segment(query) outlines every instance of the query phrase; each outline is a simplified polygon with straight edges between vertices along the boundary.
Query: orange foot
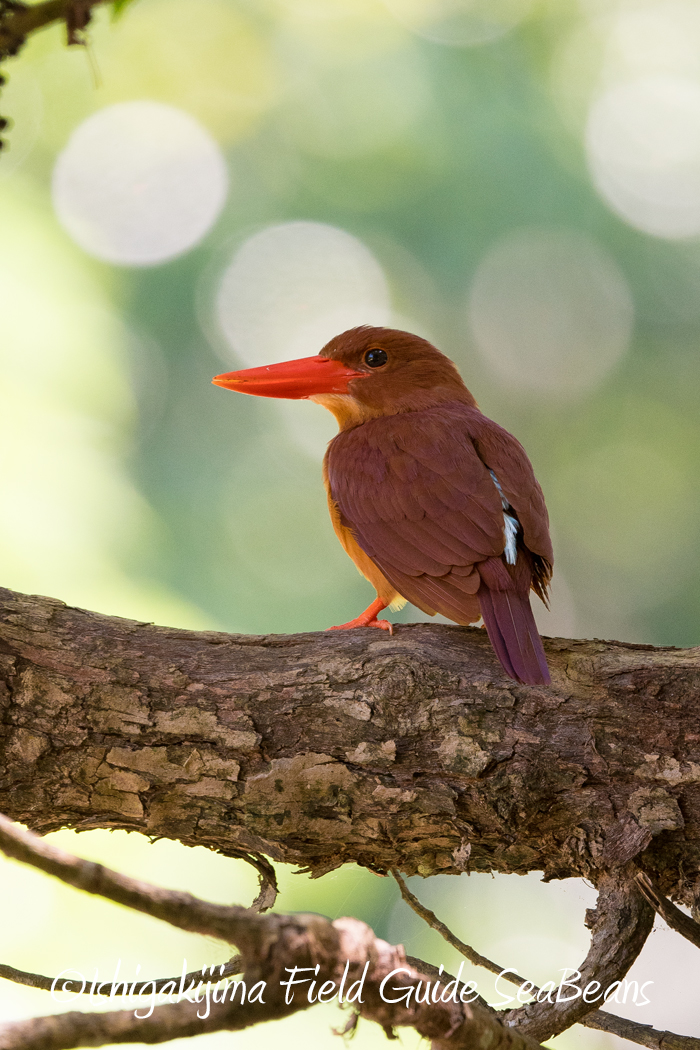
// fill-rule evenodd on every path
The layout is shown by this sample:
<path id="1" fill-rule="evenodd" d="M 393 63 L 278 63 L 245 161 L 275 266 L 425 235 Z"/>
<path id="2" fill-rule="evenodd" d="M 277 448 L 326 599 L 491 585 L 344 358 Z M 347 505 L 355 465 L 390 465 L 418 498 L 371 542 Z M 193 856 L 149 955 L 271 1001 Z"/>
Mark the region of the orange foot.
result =
<path id="1" fill-rule="evenodd" d="M 393 626 L 389 621 L 377 619 L 377 615 L 382 609 L 386 608 L 386 604 L 381 599 L 377 598 L 360 616 L 349 622 L 344 624 L 330 627 L 326 630 L 333 630 L 350 629 L 358 627 L 373 627 L 388 631 L 393 636 Z"/>

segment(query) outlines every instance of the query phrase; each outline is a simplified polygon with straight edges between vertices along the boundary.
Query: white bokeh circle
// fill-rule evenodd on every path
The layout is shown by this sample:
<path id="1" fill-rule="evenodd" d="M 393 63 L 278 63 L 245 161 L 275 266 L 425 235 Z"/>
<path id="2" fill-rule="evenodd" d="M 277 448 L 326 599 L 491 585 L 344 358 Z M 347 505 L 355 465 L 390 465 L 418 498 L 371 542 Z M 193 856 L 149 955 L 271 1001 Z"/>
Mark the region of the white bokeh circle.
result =
<path id="1" fill-rule="evenodd" d="M 198 243 L 216 220 L 225 202 L 228 186 L 226 166 L 219 147 L 210 135 L 190 114 L 156 101 L 131 101 L 109 106 L 92 115 L 74 131 L 55 165 L 52 188 L 55 211 L 66 232 L 90 255 L 118 265 L 144 266 L 156 264 L 180 255 Z"/>
<path id="2" fill-rule="evenodd" d="M 574 397 L 594 387 L 616 363 L 629 344 L 634 308 L 626 281 L 613 259 L 592 238 L 575 229 L 519 229 L 497 242 L 480 262 L 470 291 L 469 320 L 476 348 L 506 387 Z"/>
<path id="3" fill-rule="evenodd" d="M 219 323 L 228 343 L 242 360 L 252 366 L 316 354 L 329 339 L 347 329 L 362 324 L 387 325 L 391 318 L 389 290 L 382 268 L 368 248 L 345 230 L 312 221 L 296 221 L 268 227 L 250 237 L 239 249 L 223 275 L 217 297 L 217 312 Z"/>
<path id="4" fill-rule="evenodd" d="M 700 236 L 700 83 L 690 78 L 656 75 L 618 84 L 601 95 L 590 108 L 586 132 L 586 151 L 592 178 L 599 192 L 609 206 L 630 225 L 655 236 L 672 239 Z"/>

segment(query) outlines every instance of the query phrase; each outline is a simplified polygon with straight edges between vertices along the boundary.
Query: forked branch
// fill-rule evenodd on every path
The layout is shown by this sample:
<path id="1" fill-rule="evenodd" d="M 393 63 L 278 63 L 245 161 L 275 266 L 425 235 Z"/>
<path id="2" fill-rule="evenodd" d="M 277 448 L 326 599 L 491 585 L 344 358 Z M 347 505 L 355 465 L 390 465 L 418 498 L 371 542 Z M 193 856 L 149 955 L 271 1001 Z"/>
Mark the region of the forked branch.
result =
<path id="1" fill-rule="evenodd" d="M 70 1013 L 8 1024 L 0 1032 L 0 1050 L 59 1050 L 117 1042 L 159 1043 L 179 1037 L 221 1030 L 237 1030 L 311 1007 L 313 1002 L 302 982 L 302 992 L 290 985 L 289 974 L 301 970 L 314 975 L 317 988 L 326 985 L 328 998 L 332 989 L 357 987 L 353 1005 L 363 1017 L 379 1022 L 388 1034 L 394 1026 L 411 1026 L 441 1050 L 456 1050 L 481 1045 L 510 1050 L 536 1050 L 538 1043 L 514 1030 L 503 1027 L 492 1013 L 477 1004 L 462 1003 L 456 994 L 417 1003 L 416 990 L 431 979 L 410 966 L 402 949 L 379 940 L 365 924 L 353 919 L 328 920 L 316 915 L 262 915 L 240 907 L 215 906 L 186 895 L 163 890 L 125 878 L 105 868 L 54 849 L 29 832 L 10 827 L 4 818 L 0 825 L 0 846 L 5 852 L 70 884 L 153 915 L 180 928 L 203 932 L 234 941 L 240 947 L 245 982 L 262 990 L 243 1001 L 207 1003 L 207 1015 L 188 999 L 155 1008 L 150 1016 L 124 1010 L 101 1014 Z M 189 908 L 193 917 L 188 921 L 183 914 Z"/>

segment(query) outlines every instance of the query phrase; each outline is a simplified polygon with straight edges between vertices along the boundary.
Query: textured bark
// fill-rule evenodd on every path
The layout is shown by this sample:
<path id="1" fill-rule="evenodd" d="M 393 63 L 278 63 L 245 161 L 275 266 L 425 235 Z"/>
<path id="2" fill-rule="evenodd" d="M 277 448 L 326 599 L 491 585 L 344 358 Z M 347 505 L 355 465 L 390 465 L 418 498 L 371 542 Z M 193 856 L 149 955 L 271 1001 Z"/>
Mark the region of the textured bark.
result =
<path id="1" fill-rule="evenodd" d="M 552 640 L 545 642 L 553 680 L 552 688 L 521 686 L 504 676 L 482 630 L 435 625 L 399 626 L 393 638 L 371 629 L 323 634 L 256 637 L 166 629 L 68 608 L 59 601 L 0 591 L 0 741 L 3 751 L 0 779 L 0 810 L 42 832 L 62 827 L 119 827 L 215 848 L 227 854 L 253 850 L 322 873 L 344 862 L 426 875 L 467 870 L 518 872 L 543 869 L 549 877 L 587 876 L 593 880 L 635 859 L 674 898 L 693 904 L 700 882 L 700 650 L 656 649 L 613 642 Z"/>

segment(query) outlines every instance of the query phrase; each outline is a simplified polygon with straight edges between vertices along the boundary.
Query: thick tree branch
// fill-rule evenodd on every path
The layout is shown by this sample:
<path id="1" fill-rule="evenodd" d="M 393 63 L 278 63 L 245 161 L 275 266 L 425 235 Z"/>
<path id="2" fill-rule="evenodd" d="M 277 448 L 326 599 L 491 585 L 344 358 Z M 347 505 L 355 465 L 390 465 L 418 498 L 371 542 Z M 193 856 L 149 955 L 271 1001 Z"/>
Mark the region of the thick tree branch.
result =
<path id="1" fill-rule="evenodd" d="M 633 859 L 656 879 L 662 892 L 692 906 L 700 883 L 700 652 L 581 641 L 547 641 L 553 687 L 523 687 L 503 675 L 483 631 L 438 625 L 399 626 L 393 638 L 370 629 L 295 636 L 252 637 L 171 630 L 71 609 L 57 601 L 0 591 L 0 810 L 42 832 L 62 827 L 120 827 L 206 846 L 236 856 L 248 852 L 302 865 L 318 875 L 350 860 L 384 872 L 396 867 L 408 875 L 471 870 L 513 872 L 543 870 L 548 878 L 585 876 L 595 880 Z"/>

